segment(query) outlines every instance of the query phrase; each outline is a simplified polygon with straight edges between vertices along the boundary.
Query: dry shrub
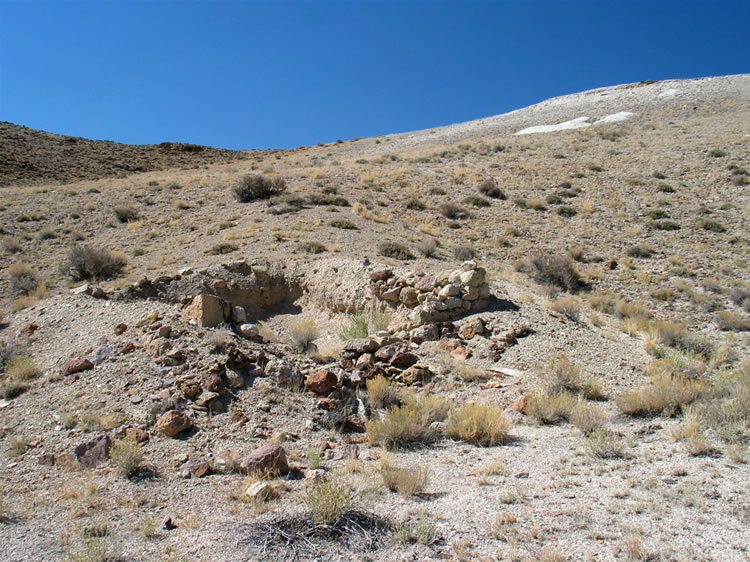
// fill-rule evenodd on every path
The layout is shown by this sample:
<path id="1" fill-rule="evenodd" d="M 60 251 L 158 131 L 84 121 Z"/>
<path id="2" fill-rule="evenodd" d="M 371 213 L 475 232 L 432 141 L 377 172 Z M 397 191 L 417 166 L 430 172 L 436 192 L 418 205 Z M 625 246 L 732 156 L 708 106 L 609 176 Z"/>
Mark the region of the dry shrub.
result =
<path id="1" fill-rule="evenodd" d="M 24 381 L 32 378 L 38 375 L 40 371 L 38 367 L 35 363 L 29 356 L 22 355 L 10 358 L 5 365 L 6 378 L 18 381 Z"/>
<path id="2" fill-rule="evenodd" d="M 242 177 L 233 189 L 234 196 L 240 202 L 247 203 L 255 200 L 266 199 L 284 192 L 286 188 L 286 181 L 282 178 L 271 178 L 261 175 L 253 175 L 249 174 Z"/>
<path id="3" fill-rule="evenodd" d="M 624 319 L 632 319 L 647 320 L 651 315 L 648 305 L 642 302 L 629 303 L 620 299 L 615 306 L 615 314 L 617 318 Z"/>
<path id="4" fill-rule="evenodd" d="M 392 220 L 392 215 L 385 213 L 379 213 L 375 211 L 370 210 L 366 207 L 360 203 L 355 203 L 352 208 L 354 214 L 361 217 L 375 222 L 382 223 L 390 223 Z"/>
<path id="5" fill-rule="evenodd" d="M 331 477 L 320 481 L 305 495 L 305 503 L 310 510 L 312 519 L 317 522 L 328 525 L 333 524 L 348 511 L 354 499 L 352 486 L 348 483 L 339 478 Z"/>
<path id="6" fill-rule="evenodd" d="M 402 402 L 402 394 L 400 390 L 389 382 L 384 376 L 377 376 L 366 381 L 366 385 L 368 393 L 368 403 L 370 407 L 374 409 L 383 408 L 400 405 Z"/>
<path id="7" fill-rule="evenodd" d="M 599 458 L 621 458 L 624 454 L 624 444 L 621 437 L 612 431 L 603 428 L 599 428 L 594 430 L 589 434 L 584 437 L 584 445 L 590 454 Z"/>
<path id="8" fill-rule="evenodd" d="M 127 263 L 127 259 L 124 254 L 118 252 L 114 252 L 101 248 L 94 248 L 87 246 L 75 246 L 69 251 L 68 258 L 68 267 L 70 276 L 76 281 L 88 279 L 107 279 L 120 274 Z"/>
<path id="9" fill-rule="evenodd" d="M 721 331 L 733 331 L 737 332 L 744 331 L 750 331 L 750 318 L 745 317 L 738 313 L 728 310 L 722 310 L 717 313 L 717 322 Z"/>
<path id="10" fill-rule="evenodd" d="M 12 292 L 16 295 L 28 295 L 37 288 L 40 282 L 37 274 L 30 265 L 23 263 L 14 263 L 9 265 L 7 271 L 10 278 Z"/>
<path id="11" fill-rule="evenodd" d="M 291 345 L 300 353 L 304 352 L 309 349 L 313 342 L 319 335 L 319 331 L 314 320 L 310 319 L 301 319 L 291 323 L 289 327 L 289 336 Z"/>
<path id="12" fill-rule="evenodd" d="M 671 435 L 677 441 L 682 442 L 688 452 L 692 456 L 699 456 L 712 454 L 717 451 L 701 426 L 701 421 L 697 409 L 693 408 L 689 408 L 686 412 L 682 423 L 671 429 Z"/>
<path id="13" fill-rule="evenodd" d="M 391 491 L 395 492 L 404 497 L 411 497 L 422 491 L 426 486 L 429 479 L 429 471 L 425 466 L 413 467 L 400 467 L 391 464 L 387 456 L 381 457 L 380 470 L 383 480 L 384 485 Z"/>
<path id="14" fill-rule="evenodd" d="M 366 430 L 369 444 L 379 444 L 389 450 L 430 444 L 437 438 L 437 434 L 430 426 L 430 420 L 426 413 L 417 403 L 390 408 L 382 420 L 366 421 Z"/>
<path id="15" fill-rule="evenodd" d="M 589 404 L 579 397 L 578 401 L 571 411 L 569 417 L 569 421 L 581 431 L 586 436 L 603 425 L 607 418 L 606 412 L 602 407 Z"/>
<path id="16" fill-rule="evenodd" d="M 658 374 L 651 376 L 649 382 L 640 389 L 622 394 L 616 398 L 615 403 L 624 413 L 635 416 L 664 414 L 670 416 L 675 415 L 679 409 L 695 401 L 706 389 L 706 383 L 700 380 L 691 379 L 681 374 L 674 374 L 666 372 L 659 372 Z"/>
<path id="17" fill-rule="evenodd" d="M 555 287 L 572 292 L 576 292 L 587 287 L 580 274 L 577 270 L 572 259 L 566 254 L 553 254 L 544 256 L 535 256 L 531 258 L 530 263 L 533 268 L 532 275 L 536 282 L 543 284 L 555 286 Z"/>
<path id="18" fill-rule="evenodd" d="M 411 260 L 415 258 L 412 252 L 407 247 L 402 244 L 394 242 L 384 242 L 378 245 L 378 251 L 380 255 L 391 258 L 401 260 Z"/>
<path id="19" fill-rule="evenodd" d="M 453 413 L 446 427 L 446 433 L 452 437 L 458 439 L 481 446 L 493 446 L 507 441 L 510 423 L 502 408 L 485 404 L 476 404 L 470 403 L 461 407 Z"/>
<path id="20" fill-rule="evenodd" d="M 577 402 L 576 396 L 566 391 L 555 394 L 547 394 L 537 393 L 531 394 L 524 411 L 531 419 L 540 424 L 553 424 L 569 418 L 570 414 Z"/>
<path id="21" fill-rule="evenodd" d="M 447 202 L 443 203 L 439 206 L 439 212 L 445 217 L 449 219 L 463 219 L 468 218 L 468 213 L 465 209 L 458 205 L 454 203 Z"/>
<path id="22" fill-rule="evenodd" d="M 578 321 L 580 317 L 580 312 L 581 308 L 580 301 L 577 297 L 569 296 L 571 297 L 561 297 L 553 301 L 549 305 L 550 309 L 559 313 L 574 321 Z"/>
<path id="23" fill-rule="evenodd" d="M 614 295 L 600 291 L 595 291 L 588 299 L 589 305 L 594 309 L 602 313 L 613 314 L 617 303 L 617 299 Z"/>
<path id="24" fill-rule="evenodd" d="M 122 439 L 114 442 L 110 450 L 110 460 L 121 476 L 128 477 L 137 472 L 143 459 L 143 452 L 141 447 L 136 441 L 129 439 Z"/>
<path id="25" fill-rule="evenodd" d="M 563 392 L 569 392 L 582 394 L 586 398 L 597 400 L 603 397 L 600 383 L 595 379 L 591 377 L 584 379 L 581 374 L 581 367 L 573 362 L 563 353 L 559 353 L 547 364 L 541 375 L 544 394 L 551 395 L 557 395 Z"/>

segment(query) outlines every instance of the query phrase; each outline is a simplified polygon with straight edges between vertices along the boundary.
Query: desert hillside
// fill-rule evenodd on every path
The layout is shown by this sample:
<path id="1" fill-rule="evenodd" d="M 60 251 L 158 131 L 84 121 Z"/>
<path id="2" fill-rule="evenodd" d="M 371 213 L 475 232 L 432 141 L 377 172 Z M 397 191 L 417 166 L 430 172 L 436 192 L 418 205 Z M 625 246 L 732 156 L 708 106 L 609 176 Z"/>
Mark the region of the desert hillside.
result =
<path id="1" fill-rule="evenodd" d="M 503 115 L 432 129 L 276 151 L 230 151 L 177 143 L 137 146 L 67 137 L 0 123 L 0 377 L 1 526 L 7 560 L 485 559 L 490 560 L 748 560 L 750 398 L 750 74 L 611 86 L 553 99 Z"/>

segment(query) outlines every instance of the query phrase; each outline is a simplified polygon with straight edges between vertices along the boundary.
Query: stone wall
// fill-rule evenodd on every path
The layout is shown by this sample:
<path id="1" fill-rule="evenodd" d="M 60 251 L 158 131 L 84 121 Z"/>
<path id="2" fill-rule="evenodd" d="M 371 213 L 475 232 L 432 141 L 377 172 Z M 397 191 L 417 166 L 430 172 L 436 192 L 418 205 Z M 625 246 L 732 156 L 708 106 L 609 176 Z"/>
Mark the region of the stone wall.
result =
<path id="1" fill-rule="evenodd" d="M 395 275 L 391 269 L 384 269 L 373 272 L 370 276 L 372 293 L 379 299 L 393 306 L 403 306 L 410 309 L 409 320 L 412 328 L 428 323 L 446 321 L 487 307 L 489 303 L 490 289 L 486 281 L 486 271 L 474 261 L 465 261 L 459 269 L 444 272 L 435 276 L 421 273 L 410 272 L 401 277 Z"/>

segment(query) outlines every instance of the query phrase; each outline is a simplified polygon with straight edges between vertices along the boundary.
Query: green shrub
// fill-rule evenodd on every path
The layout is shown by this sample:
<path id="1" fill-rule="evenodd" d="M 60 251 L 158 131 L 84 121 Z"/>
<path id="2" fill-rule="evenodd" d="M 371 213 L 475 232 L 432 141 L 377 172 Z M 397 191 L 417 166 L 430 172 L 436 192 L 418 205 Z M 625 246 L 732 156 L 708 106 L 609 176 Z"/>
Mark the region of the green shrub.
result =
<path id="1" fill-rule="evenodd" d="M 271 178 L 261 175 L 255 175 L 249 174 L 242 177 L 233 189 L 234 196 L 240 202 L 245 203 L 257 200 L 266 199 L 284 192 L 286 188 L 286 181 L 282 178 Z"/>
<path id="2" fill-rule="evenodd" d="M 333 477 L 319 481 L 305 496 L 305 503 L 310 510 L 312 519 L 317 522 L 328 525 L 332 525 L 348 511 L 353 501 L 354 497 L 353 491 L 350 484 L 340 479 Z"/>
<path id="3" fill-rule="evenodd" d="M 720 149 L 713 149 L 709 151 L 709 156 L 716 158 L 724 157 L 728 154 L 726 152 Z"/>
<path id="4" fill-rule="evenodd" d="M 698 222 L 698 226 L 703 229 L 709 231 L 713 232 L 720 233 L 726 232 L 726 228 L 720 223 L 716 221 L 712 220 L 702 220 Z"/>
<path id="5" fill-rule="evenodd" d="M 658 192 L 667 193 L 674 193 L 675 191 L 674 187 L 666 183 L 661 183 L 657 186 L 657 190 Z"/>
<path id="6" fill-rule="evenodd" d="M 76 245 L 69 250 L 68 257 L 68 261 L 69 273 L 72 278 L 77 281 L 88 279 L 106 279 L 114 277 L 120 274 L 127 263 L 127 259 L 124 254 L 117 252 L 111 252 L 107 249 Z"/>
<path id="7" fill-rule="evenodd" d="M 472 260 L 475 256 L 475 251 L 471 248 L 462 246 L 458 246 L 454 248 L 454 257 L 458 260 L 463 261 Z"/>
<path id="8" fill-rule="evenodd" d="M 666 179 L 666 174 L 660 171 L 656 171 L 651 175 L 656 179 Z"/>
<path id="9" fill-rule="evenodd" d="M 372 311 L 369 315 L 363 313 L 350 315 L 349 320 L 349 325 L 338 333 L 340 339 L 344 341 L 353 339 L 366 337 L 370 334 L 387 328 L 390 321 L 390 313 L 384 312 Z"/>
<path id="10" fill-rule="evenodd" d="M 655 251 L 651 246 L 641 245 L 637 245 L 629 248 L 627 252 L 628 256 L 636 258 L 649 258 L 654 255 Z"/>
<path id="11" fill-rule="evenodd" d="M 618 435 L 611 431 L 603 428 L 596 428 L 584 438 L 584 445 L 590 454 L 596 457 L 605 459 L 612 458 L 620 458 L 624 456 L 624 444 L 622 438 Z"/>

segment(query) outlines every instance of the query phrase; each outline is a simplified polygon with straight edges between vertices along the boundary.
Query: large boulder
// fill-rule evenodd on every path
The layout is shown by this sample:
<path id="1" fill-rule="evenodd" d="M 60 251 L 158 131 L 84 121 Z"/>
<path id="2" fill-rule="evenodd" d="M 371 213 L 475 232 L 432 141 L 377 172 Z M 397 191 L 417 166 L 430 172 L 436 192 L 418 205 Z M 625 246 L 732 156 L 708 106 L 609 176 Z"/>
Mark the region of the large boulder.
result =
<path id="1" fill-rule="evenodd" d="M 327 369 L 319 369 L 308 375 L 304 384 L 306 389 L 320 395 L 325 395 L 335 388 L 336 388 L 338 381 L 336 374 Z"/>
<path id="2" fill-rule="evenodd" d="M 285 450 L 280 445 L 273 443 L 268 443 L 256 449 L 242 459 L 240 466 L 241 470 L 246 473 L 264 473 L 270 475 L 283 475 L 289 473 L 289 467 Z"/>
<path id="3" fill-rule="evenodd" d="M 190 305 L 184 309 L 183 314 L 189 321 L 194 321 L 198 326 L 205 327 L 215 327 L 231 320 L 231 316 L 232 308 L 231 304 L 215 296 L 207 294 L 202 294 L 195 297 Z"/>
<path id="4" fill-rule="evenodd" d="M 186 412 L 181 410 L 171 410 L 164 413 L 158 420 L 156 427 L 159 432 L 167 436 L 171 437 L 175 436 L 184 431 L 191 428 L 193 424 L 192 420 Z"/>

